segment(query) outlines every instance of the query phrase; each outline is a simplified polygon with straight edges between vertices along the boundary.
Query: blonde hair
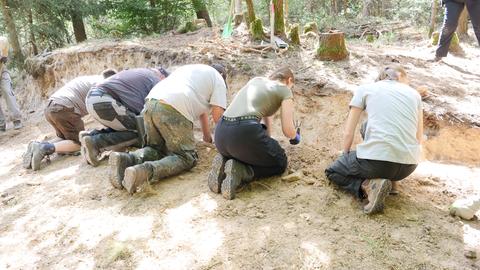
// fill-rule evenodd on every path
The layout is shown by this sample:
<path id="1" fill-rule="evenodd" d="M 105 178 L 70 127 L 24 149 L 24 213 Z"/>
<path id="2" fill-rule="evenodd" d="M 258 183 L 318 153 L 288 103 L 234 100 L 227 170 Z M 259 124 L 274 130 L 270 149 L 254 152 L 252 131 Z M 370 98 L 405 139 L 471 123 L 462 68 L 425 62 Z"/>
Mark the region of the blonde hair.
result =
<path id="1" fill-rule="evenodd" d="M 405 70 L 401 65 L 395 64 L 390 64 L 381 68 L 380 72 L 376 80 L 376 81 L 387 80 L 393 80 L 398 81 L 401 75 L 405 77 L 407 76 L 407 74 Z"/>
<path id="2" fill-rule="evenodd" d="M 290 77 L 294 81 L 295 78 L 294 77 L 293 71 L 288 67 L 286 66 L 282 66 L 284 67 L 281 67 L 272 72 L 272 73 L 269 77 L 270 80 L 285 81 L 289 79 Z"/>

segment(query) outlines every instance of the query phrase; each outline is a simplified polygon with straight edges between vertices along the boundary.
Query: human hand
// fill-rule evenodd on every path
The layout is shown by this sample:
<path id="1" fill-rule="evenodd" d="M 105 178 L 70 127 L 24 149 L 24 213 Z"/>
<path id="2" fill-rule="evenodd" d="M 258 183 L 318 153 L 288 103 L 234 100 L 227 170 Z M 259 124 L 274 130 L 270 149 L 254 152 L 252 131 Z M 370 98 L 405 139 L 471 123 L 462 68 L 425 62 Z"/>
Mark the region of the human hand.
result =
<path id="1" fill-rule="evenodd" d="M 291 145 L 295 145 L 299 144 L 301 140 L 300 129 L 301 128 L 297 128 L 296 134 L 295 138 L 289 140 L 289 141 Z"/>
<path id="2" fill-rule="evenodd" d="M 1 64 L 2 63 L 6 63 L 8 59 L 6 56 L 1 56 L 0 59 Z"/>
<path id="3" fill-rule="evenodd" d="M 203 136 L 203 141 L 207 143 L 211 143 L 213 142 L 212 138 L 210 134 L 206 135 Z"/>

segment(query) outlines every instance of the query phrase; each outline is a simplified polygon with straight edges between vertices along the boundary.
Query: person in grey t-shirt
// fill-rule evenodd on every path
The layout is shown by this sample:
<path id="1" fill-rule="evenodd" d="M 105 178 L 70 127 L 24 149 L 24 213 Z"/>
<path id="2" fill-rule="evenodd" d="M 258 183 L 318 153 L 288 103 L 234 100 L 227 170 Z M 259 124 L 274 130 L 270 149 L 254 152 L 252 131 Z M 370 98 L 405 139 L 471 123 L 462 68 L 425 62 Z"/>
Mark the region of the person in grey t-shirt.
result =
<path id="1" fill-rule="evenodd" d="M 45 156 L 55 153 L 68 154 L 77 153 L 80 149 L 79 133 L 84 130 L 84 124 L 82 117 L 88 114 L 85 101 L 88 91 L 94 86 L 102 82 L 102 81 L 116 72 L 111 69 L 106 69 L 101 75 L 81 76 L 70 81 L 57 91 L 50 97 L 44 113 L 47 120 L 55 130 L 56 134 L 59 139 L 53 142 L 39 142 L 33 141 L 28 145 L 27 150 L 23 156 L 23 166 L 27 169 L 32 169 L 35 171 L 40 169 L 41 162 Z"/>
<path id="2" fill-rule="evenodd" d="M 392 187 L 392 181 L 398 181 L 404 179 L 414 171 L 419 161 L 421 150 L 421 141 L 423 134 L 423 112 L 421 98 L 417 91 L 407 85 L 408 81 L 405 70 L 401 66 L 392 64 L 383 68 L 376 83 L 361 86 L 355 92 L 350 104 L 350 111 L 346 125 L 343 153 L 325 172 L 328 179 L 347 191 L 361 198 L 367 198 L 369 202 L 364 208 L 364 213 L 372 214 L 383 210 L 385 197 L 389 194 Z M 368 115 L 368 119 L 362 126 L 361 130 L 363 142 L 357 145 L 356 151 L 350 151 L 354 136 L 354 131 L 364 110 Z"/>

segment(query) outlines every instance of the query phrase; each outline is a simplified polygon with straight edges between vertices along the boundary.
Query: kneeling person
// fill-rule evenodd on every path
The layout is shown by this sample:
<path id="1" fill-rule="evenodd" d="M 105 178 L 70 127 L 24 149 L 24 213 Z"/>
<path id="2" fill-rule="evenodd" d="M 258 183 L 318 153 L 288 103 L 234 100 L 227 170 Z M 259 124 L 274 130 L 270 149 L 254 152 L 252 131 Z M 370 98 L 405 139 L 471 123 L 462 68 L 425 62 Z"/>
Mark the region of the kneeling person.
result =
<path id="1" fill-rule="evenodd" d="M 392 187 L 391 181 L 398 181 L 407 177 L 416 169 L 421 150 L 421 141 L 423 134 L 423 115 L 421 98 L 417 91 L 407 85 L 408 81 L 405 70 L 399 65 L 389 65 L 382 70 L 376 83 L 361 86 L 355 92 L 350 104 L 350 112 L 347 120 L 344 138 L 344 146 L 343 153 L 325 172 L 329 180 L 349 192 L 360 198 L 367 198 L 369 202 L 364 208 L 364 213 L 372 214 L 383 210 L 385 197 L 389 194 Z M 354 136 L 354 132 L 359 120 L 362 111 L 366 111 L 369 119 L 362 126 L 361 132 L 364 140 L 357 147 L 356 151 L 350 151 Z"/>
<path id="2" fill-rule="evenodd" d="M 84 123 L 81 118 L 88 114 L 85 101 L 88 91 L 94 86 L 100 83 L 105 79 L 116 73 L 113 69 L 108 69 L 102 72 L 103 76 L 97 75 L 77 77 L 69 82 L 57 91 L 50 97 L 44 114 L 47 120 L 55 130 L 59 140 L 51 142 L 39 142 L 33 141 L 29 144 L 26 152 L 23 156 L 23 166 L 27 169 L 32 169 L 35 171 L 40 169 L 41 162 L 45 156 L 55 153 L 64 154 L 72 154 L 76 153 L 80 150 L 79 133 L 84 130 Z"/>
<path id="3" fill-rule="evenodd" d="M 82 154 L 88 163 L 93 166 L 98 166 L 100 163 L 99 156 L 102 151 L 123 148 L 137 144 L 139 144 L 140 140 L 137 130 L 136 116 L 140 114 L 144 106 L 146 97 L 154 86 L 169 75 L 163 68 L 137 68 L 122 71 L 100 84 L 90 90 L 86 98 L 87 108 L 88 112 L 99 122 L 108 128 L 100 132 L 96 131 L 92 133 L 82 133 L 80 140 L 82 145 L 81 150 Z"/>
<path id="4" fill-rule="evenodd" d="M 253 78 L 241 89 L 225 112 L 215 131 L 215 144 L 219 153 L 213 160 L 212 169 L 208 178 L 208 185 L 211 191 L 222 194 L 226 199 L 234 199 L 236 188 L 242 183 L 246 183 L 256 179 L 281 174 L 285 171 L 287 164 L 287 157 L 284 150 L 275 139 L 270 137 L 271 129 L 271 118 L 281 107 L 281 122 L 284 135 L 289 138 L 291 144 L 298 144 L 300 140 L 299 130 L 295 129 L 293 117 L 293 95 L 291 88 L 294 82 L 294 75 L 288 67 L 277 69 L 269 78 L 259 77 Z M 266 125 L 260 124 L 263 118 Z"/>
<path id="5" fill-rule="evenodd" d="M 155 86 L 147 97 L 144 112 L 144 121 L 146 136 L 146 147 L 131 153 L 111 153 L 109 161 L 111 170 L 110 181 L 113 186 L 120 189 L 124 188 L 130 193 L 135 193 L 140 186 L 146 182 L 154 183 L 161 179 L 189 170 L 195 166 L 198 158 L 195 148 L 195 142 L 193 130 L 193 122 L 199 118 L 203 134 L 203 141 L 212 142 L 209 125 L 208 113 L 210 110 L 215 123 L 219 120 L 226 106 L 226 74 L 222 65 L 211 66 L 198 64 L 182 66 L 176 70 L 166 79 Z"/>

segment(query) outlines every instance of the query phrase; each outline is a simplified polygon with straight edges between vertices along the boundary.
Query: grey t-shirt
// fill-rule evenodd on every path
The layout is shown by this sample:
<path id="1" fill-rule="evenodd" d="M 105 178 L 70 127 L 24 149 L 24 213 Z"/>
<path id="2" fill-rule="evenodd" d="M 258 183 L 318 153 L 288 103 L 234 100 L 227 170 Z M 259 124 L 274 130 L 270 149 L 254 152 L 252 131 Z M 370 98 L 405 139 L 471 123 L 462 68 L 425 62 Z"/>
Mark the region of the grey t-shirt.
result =
<path id="1" fill-rule="evenodd" d="M 255 77 L 248 82 L 237 94 L 223 115 L 229 117 L 252 116 L 256 116 L 260 118 L 264 117 L 268 117 L 274 114 L 280 107 L 283 100 L 292 98 L 293 95 L 290 89 L 285 85 L 279 82 L 270 80 L 263 77 Z"/>
<path id="2" fill-rule="evenodd" d="M 87 94 L 91 87 L 95 86 L 103 81 L 103 77 L 99 75 L 92 75 L 90 76 L 81 76 L 74 79 L 70 81 L 52 95 L 49 100 L 51 100 L 58 104 L 62 105 L 69 108 L 74 108 L 74 112 L 82 116 L 82 117 L 88 114 L 86 107 L 85 101 Z"/>
<path id="3" fill-rule="evenodd" d="M 357 157 L 363 159 L 377 160 L 394 162 L 404 164 L 418 164 L 421 152 L 421 147 L 416 138 L 419 119 L 419 113 L 422 109 L 422 105 L 421 98 L 417 91 L 405 84 L 394 81 L 387 80 L 361 86 L 356 90 L 349 106 L 357 107 L 365 110 L 368 114 L 368 121 L 363 142 L 357 146 Z"/>
<path id="4" fill-rule="evenodd" d="M 146 97 L 150 91 L 161 79 L 151 70 L 147 68 L 137 68 L 122 71 L 111 77 L 101 84 L 98 87 L 107 93 L 137 115 L 141 112 L 144 106 Z"/>

